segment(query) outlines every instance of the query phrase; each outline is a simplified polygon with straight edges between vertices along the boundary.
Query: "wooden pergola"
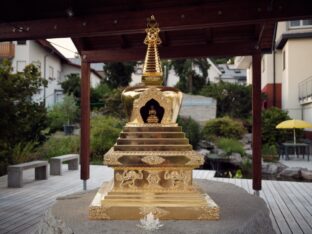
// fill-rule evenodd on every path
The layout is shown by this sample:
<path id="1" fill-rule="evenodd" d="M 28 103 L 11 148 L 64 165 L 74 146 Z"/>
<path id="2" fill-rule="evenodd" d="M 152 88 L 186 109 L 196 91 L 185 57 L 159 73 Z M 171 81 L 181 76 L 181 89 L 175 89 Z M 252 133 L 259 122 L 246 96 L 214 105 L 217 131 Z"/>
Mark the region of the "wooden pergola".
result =
<path id="1" fill-rule="evenodd" d="M 149 0 L 145 1 L 135 0 L 109 0 L 105 1 L 93 0 L 86 1 L 80 0 L 71 0 L 19 1 L 11 0 L 1 5 L 0 28 L 0 41 L 55 38 L 60 37 L 71 37 L 79 52 L 82 60 L 81 73 L 82 80 L 81 85 L 81 178 L 85 183 L 89 178 L 90 132 L 90 63 L 98 62 L 140 60 L 144 58 L 146 48 L 143 42 L 145 35 L 146 19 L 152 15 L 156 17 L 161 29 L 160 36 L 163 42 L 159 49 L 161 58 L 173 58 L 251 55 L 253 68 L 252 94 L 253 134 L 253 189 L 257 191 L 261 190 L 261 54 L 266 53 L 271 53 L 274 48 L 274 40 L 277 21 L 312 18 L 312 0 L 261 0 L 256 1 L 244 0 Z"/>

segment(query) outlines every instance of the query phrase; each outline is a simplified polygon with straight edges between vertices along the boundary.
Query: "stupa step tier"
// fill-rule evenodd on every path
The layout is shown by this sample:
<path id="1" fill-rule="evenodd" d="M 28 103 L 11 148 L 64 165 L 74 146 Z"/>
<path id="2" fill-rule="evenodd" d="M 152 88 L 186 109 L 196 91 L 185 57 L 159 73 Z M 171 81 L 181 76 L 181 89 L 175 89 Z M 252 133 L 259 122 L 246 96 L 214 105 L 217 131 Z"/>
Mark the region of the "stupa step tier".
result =
<path id="1" fill-rule="evenodd" d="M 141 127 L 124 127 L 124 128 L 119 137 L 115 146 L 108 152 L 106 154 L 104 158 L 104 163 L 109 166 L 118 167 L 160 167 L 158 166 L 167 167 L 197 167 L 203 163 L 203 157 L 196 152 L 192 150 L 192 145 L 190 145 L 188 140 L 180 127 L 139 126 Z"/>
<path id="2" fill-rule="evenodd" d="M 121 138 L 185 138 L 185 134 L 182 132 L 121 132 L 120 137 Z"/>
<path id="3" fill-rule="evenodd" d="M 149 189 L 149 192 L 144 192 L 140 191 L 134 192 L 120 192 L 112 188 L 113 184 L 104 184 L 100 189 L 92 203 L 89 210 L 89 217 L 92 219 L 108 219 L 112 220 L 116 219 L 134 220 L 138 220 L 145 216 L 149 213 L 153 213 L 157 218 L 165 220 L 171 219 L 186 220 L 190 219 L 201 220 L 219 220 L 219 208 L 215 203 L 208 195 L 203 193 L 198 188 L 191 186 L 191 191 L 169 190 L 162 192 L 154 192 L 153 188 Z"/>
<path id="4" fill-rule="evenodd" d="M 174 144 L 176 145 L 168 145 L 154 144 L 150 144 L 148 145 L 115 145 L 114 148 L 115 151 L 185 151 L 192 150 L 192 146 L 190 144 L 182 145 Z"/>
<path id="5" fill-rule="evenodd" d="M 156 132 L 182 132 L 182 130 L 181 126 L 173 127 L 159 127 L 157 126 L 153 127 L 147 126 L 149 127 L 125 127 L 123 128 L 123 132 L 147 132 L 151 131 Z"/>
<path id="6" fill-rule="evenodd" d="M 169 145 L 173 145 L 177 144 L 178 145 L 182 145 L 189 144 L 189 140 L 185 138 L 134 138 L 128 139 L 121 138 L 117 139 L 117 144 L 120 145 L 149 145 L 158 144 Z"/>

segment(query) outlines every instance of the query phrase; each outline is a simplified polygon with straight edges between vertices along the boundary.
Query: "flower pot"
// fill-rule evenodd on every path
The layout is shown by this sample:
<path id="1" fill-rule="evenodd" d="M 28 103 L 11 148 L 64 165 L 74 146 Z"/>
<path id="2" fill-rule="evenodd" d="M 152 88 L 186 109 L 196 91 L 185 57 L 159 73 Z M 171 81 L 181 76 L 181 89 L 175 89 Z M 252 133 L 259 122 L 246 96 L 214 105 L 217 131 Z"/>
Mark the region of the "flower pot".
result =
<path id="1" fill-rule="evenodd" d="M 262 155 L 263 161 L 268 162 L 277 162 L 279 159 L 278 155 L 277 155 L 271 154 L 273 155 Z"/>

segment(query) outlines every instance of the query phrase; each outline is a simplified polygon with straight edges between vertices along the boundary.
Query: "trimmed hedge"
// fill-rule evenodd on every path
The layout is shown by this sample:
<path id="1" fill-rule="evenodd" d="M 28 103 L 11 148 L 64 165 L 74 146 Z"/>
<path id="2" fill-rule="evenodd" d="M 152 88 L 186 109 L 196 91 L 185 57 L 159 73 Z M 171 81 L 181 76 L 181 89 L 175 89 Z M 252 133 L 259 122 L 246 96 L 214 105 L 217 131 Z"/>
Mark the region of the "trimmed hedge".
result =
<path id="1" fill-rule="evenodd" d="M 241 139 L 244 133 L 245 135 L 246 131 L 241 121 L 236 120 L 229 117 L 224 117 L 220 118 L 216 118 L 208 121 L 205 125 L 202 131 L 203 137 L 209 140 L 215 140 L 216 138 L 223 137 L 228 138 Z"/>

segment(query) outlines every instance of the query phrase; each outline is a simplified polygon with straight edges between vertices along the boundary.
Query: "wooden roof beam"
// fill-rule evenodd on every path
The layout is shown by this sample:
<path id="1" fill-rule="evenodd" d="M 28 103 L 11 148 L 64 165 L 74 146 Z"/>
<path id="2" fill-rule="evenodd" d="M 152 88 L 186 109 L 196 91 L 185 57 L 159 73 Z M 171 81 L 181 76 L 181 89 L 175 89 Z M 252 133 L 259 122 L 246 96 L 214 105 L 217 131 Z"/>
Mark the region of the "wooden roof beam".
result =
<path id="1" fill-rule="evenodd" d="M 253 41 L 249 43 L 229 43 L 211 44 L 203 46 L 201 45 L 179 46 L 171 47 L 159 47 L 159 54 L 162 59 L 166 59 L 198 57 L 221 56 L 249 55 L 253 54 L 256 50 L 255 45 L 257 41 Z M 82 51 L 81 54 L 89 63 L 106 62 L 129 61 L 136 61 L 143 60 L 145 55 L 146 49 L 144 46 L 139 48 L 117 49 L 109 49 L 89 51 Z"/>
<path id="2" fill-rule="evenodd" d="M 258 1 L 241 0 L 243 1 L 224 1 L 204 2 L 195 6 L 180 6 L 168 8 L 146 9 L 136 11 L 118 12 L 113 12 L 109 14 L 97 15 L 90 15 L 82 17 L 61 18 L 47 19 L 20 22 L 0 23 L 0 41 L 26 39 L 50 38 L 65 37 L 86 37 L 116 35 L 123 35 L 135 33 L 144 33 L 145 26 L 145 19 L 154 13 L 159 23 L 162 30 L 167 31 L 194 29 L 239 25 L 260 23 L 273 21 L 306 18 L 312 18 L 312 1 L 308 0 L 297 1 L 289 0 L 280 0 L 274 2 L 274 6 L 270 6 L 270 0 Z"/>

